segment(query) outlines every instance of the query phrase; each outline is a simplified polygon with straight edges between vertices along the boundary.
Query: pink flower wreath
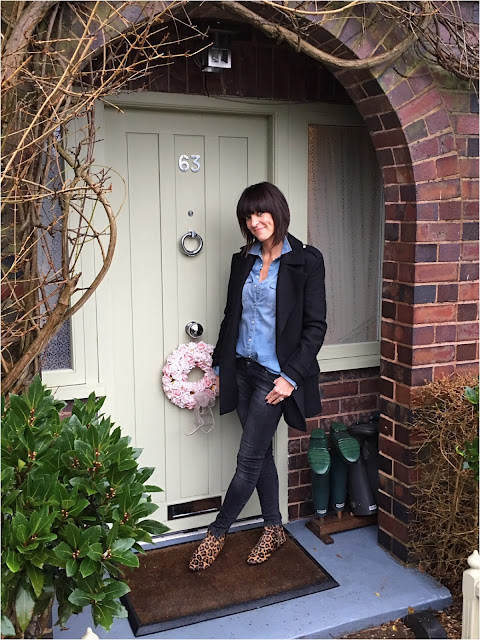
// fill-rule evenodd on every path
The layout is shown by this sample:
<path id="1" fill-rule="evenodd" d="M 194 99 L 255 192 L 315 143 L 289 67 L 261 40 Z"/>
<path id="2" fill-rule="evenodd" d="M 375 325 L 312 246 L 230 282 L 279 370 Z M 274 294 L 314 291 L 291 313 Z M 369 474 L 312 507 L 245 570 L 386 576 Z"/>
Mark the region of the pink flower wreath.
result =
<path id="1" fill-rule="evenodd" d="M 217 392 L 215 375 L 212 368 L 212 360 L 214 346 L 201 341 L 197 343 L 191 342 L 182 344 L 169 356 L 163 369 L 162 383 L 165 394 L 170 401 L 178 407 L 193 410 L 199 407 L 210 407 L 214 405 Z M 206 373 L 200 381 L 188 381 L 188 374 L 196 366 Z"/>

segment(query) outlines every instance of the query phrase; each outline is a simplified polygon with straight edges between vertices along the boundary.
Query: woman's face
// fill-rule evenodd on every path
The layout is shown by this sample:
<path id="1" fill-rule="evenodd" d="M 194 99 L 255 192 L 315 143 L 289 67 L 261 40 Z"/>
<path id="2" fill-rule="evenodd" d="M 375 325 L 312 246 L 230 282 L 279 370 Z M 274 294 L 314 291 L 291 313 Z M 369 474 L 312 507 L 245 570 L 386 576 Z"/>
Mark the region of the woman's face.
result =
<path id="1" fill-rule="evenodd" d="M 246 226 L 256 239 L 262 243 L 272 238 L 275 230 L 275 226 L 273 218 L 271 214 L 267 212 L 256 212 L 249 216 L 246 217 Z"/>

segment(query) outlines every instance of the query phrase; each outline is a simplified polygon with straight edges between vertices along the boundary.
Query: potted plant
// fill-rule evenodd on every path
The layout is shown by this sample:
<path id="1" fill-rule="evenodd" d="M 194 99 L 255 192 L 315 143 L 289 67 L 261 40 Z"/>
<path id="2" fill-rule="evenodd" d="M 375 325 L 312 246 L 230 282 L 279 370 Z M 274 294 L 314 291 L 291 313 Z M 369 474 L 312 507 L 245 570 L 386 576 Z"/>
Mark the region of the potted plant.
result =
<path id="1" fill-rule="evenodd" d="M 138 468 L 137 459 L 141 451 L 130 446 L 130 441 L 110 419 L 99 413 L 105 398 L 96 399 L 92 393 L 86 402 L 75 400 L 71 416 L 62 419 L 60 413 L 66 404 L 55 399 L 37 376 L 23 396 L 10 395 L 7 408 L 2 401 L 2 636 L 40 638 L 48 620 L 54 599 L 58 601 L 58 624 L 64 625 L 70 616 L 91 604 L 94 622 L 109 630 L 114 618 L 128 615 L 118 599 L 130 590 L 122 579 L 124 567 L 138 567 L 138 552 L 144 552 L 139 542 L 151 542 L 151 535 L 164 533 L 169 528 L 153 520 L 145 519 L 157 509 L 148 493 L 162 490 L 146 483 L 154 468 Z"/>

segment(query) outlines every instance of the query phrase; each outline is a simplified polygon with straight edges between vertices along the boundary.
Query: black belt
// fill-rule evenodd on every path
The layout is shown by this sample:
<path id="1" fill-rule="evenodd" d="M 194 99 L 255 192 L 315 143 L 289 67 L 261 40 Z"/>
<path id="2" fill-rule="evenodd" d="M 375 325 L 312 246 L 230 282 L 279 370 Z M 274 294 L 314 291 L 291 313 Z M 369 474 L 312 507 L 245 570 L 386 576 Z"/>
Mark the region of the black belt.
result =
<path id="1" fill-rule="evenodd" d="M 251 358 L 241 356 L 236 358 L 239 363 L 245 364 L 247 366 L 255 366 L 262 370 L 263 370 L 273 375 L 279 375 L 281 374 L 272 372 L 262 365 L 256 361 Z"/>

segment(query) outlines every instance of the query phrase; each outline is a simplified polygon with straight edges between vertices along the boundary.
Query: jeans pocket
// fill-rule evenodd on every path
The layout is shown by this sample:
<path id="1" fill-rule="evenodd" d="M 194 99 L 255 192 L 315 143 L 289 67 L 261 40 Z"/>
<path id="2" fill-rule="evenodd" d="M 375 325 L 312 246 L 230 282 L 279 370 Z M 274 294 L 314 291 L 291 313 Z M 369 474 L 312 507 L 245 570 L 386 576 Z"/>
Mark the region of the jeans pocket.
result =
<path id="1" fill-rule="evenodd" d="M 275 381 L 279 376 L 279 374 L 276 374 L 271 372 L 266 369 L 264 369 L 263 372 L 266 379 L 274 386 L 275 382 Z"/>

